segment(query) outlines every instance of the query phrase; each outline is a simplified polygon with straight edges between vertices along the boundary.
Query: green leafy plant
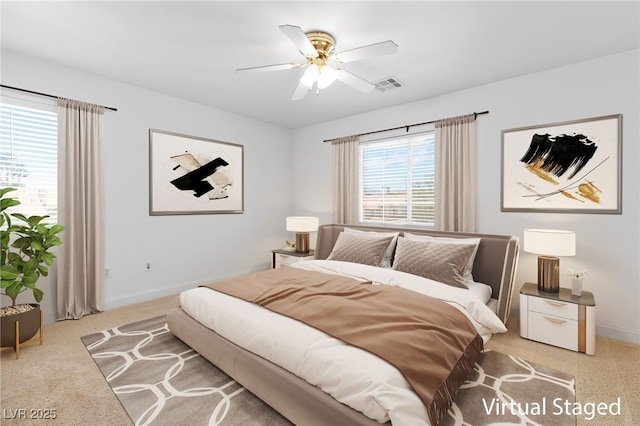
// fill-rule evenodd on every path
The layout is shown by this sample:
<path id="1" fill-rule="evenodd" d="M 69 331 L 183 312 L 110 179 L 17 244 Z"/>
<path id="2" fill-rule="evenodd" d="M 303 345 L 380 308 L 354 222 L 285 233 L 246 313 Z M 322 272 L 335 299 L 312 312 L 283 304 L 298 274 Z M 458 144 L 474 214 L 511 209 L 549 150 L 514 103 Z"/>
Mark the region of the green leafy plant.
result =
<path id="1" fill-rule="evenodd" d="M 16 306 L 16 299 L 19 294 L 29 289 L 33 292 L 33 296 L 38 304 L 45 294 L 36 286 L 40 276 L 47 276 L 56 256 L 49 250 L 53 247 L 62 244 L 58 234 L 64 230 L 63 226 L 55 224 L 51 225 L 41 223 L 50 216 L 26 216 L 20 213 L 8 213 L 7 209 L 21 204 L 19 200 L 5 195 L 17 188 L 7 187 L 0 190 L 0 240 L 1 244 L 0 267 L 0 273 L 2 294 L 12 299 L 12 306 Z M 15 218 L 21 223 L 16 223 Z"/>

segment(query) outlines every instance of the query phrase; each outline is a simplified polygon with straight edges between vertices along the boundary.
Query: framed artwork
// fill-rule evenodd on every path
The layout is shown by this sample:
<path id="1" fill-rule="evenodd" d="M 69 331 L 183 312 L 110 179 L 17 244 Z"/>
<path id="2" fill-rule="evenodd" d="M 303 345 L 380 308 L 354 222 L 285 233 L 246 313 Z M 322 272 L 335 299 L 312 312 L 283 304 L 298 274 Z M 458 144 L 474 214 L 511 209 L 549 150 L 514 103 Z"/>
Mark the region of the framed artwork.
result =
<path id="1" fill-rule="evenodd" d="M 618 114 L 579 120 L 505 130 L 501 132 L 502 153 L 501 210 L 507 212 L 528 212 L 600 213 L 621 214 L 621 144 L 622 116 Z"/>
<path id="2" fill-rule="evenodd" d="M 236 144 L 153 129 L 149 129 L 150 186 L 149 215 L 207 214 L 244 213 L 243 146 Z"/>

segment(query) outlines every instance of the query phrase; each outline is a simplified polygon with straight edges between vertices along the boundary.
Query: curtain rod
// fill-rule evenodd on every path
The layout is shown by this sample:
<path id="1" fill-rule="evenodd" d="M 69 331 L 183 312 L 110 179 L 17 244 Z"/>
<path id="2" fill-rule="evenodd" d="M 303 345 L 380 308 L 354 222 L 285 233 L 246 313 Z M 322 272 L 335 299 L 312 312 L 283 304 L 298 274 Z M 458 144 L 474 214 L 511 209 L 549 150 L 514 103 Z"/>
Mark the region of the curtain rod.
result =
<path id="1" fill-rule="evenodd" d="M 435 123 L 437 120 L 430 121 L 402 126 L 391 128 L 386 129 L 367 132 L 354 135 L 352 136 L 362 136 L 391 131 L 395 130 L 404 129 L 408 132 L 409 128 L 412 127 Z M 483 115 L 489 113 L 488 109 L 487 111 L 477 112 L 473 113 L 476 119 L 478 115 Z M 332 139 L 328 139 L 323 141 L 324 143 L 333 141 L 337 138 Z"/>
<path id="2" fill-rule="evenodd" d="M 9 86 L 0 83 L 0 87 L 4 88 L 23 92 L 32 94 L 51 98 L 60 99 L 60 97 L 40 92 L 33 91 L 25 89 Z M 115 111 L 117 112 L 117 109 L 112 107 L 102 106 L 104 108 L 108 110 Z M 102 105 L 97 105 L 100 106 Z"/>

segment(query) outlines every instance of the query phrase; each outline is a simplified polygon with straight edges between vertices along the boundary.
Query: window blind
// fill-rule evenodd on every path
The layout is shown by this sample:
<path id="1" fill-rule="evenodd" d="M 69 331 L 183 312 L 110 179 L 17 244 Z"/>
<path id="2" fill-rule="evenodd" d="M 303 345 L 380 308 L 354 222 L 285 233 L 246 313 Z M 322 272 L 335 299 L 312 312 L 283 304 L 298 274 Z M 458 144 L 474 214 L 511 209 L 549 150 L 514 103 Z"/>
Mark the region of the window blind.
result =
<path id="1" fill-rule="evenodd" d="M 362 223 L 379 224 L 434 226 L 434 151 L 435 147 L 434 132 L 428 132 L 417 135 L 360 144 L 360 181 L 361 198 L 360 219 Z"/>
<path id="2" fill-rule="evenodd" d="M 10 192 L 11 196 L 20 200 L 21 204 L 16 210 L 28 216 L 33 215 L 49 215 L 47 222 L 53 223 L 57 222 L 57 113 L 7 104 L 0 104 L 0 187 L 16 187 L 18 191 Z"/>

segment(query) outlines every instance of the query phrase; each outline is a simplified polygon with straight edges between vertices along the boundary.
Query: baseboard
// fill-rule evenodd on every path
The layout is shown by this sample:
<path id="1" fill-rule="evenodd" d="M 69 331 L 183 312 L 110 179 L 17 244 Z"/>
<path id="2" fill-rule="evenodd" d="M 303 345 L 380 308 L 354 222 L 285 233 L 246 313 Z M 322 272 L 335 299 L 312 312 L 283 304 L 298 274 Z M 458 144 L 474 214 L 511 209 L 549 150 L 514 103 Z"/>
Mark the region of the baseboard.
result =
<path id="1" fill-rule="evenodd" d="M 170 286 L 155 289 L 151 291 L 143 291 L 119 296 L 111 298 L 105 299 L 104 304 L 104 309 L 106 310 L 151 300 L 172 295 L 176 295 L 183 291 L 196 287 L 199 284 L 186 283 Z"/>
<path id="2" fill-rule="evenodd" d="M 109 298 L 105 298 L 104 305 L 104 309 L 106 310 L 129 305 L 137 303 L 144 302 L 159 298 L 178 294 L 183 291 L 198 287 L 198 286 L 230 278 L 240 275 L 249 273 L 253 271 L 242 271 L 226 276 L 222 276 L 207 278 L 197 281 L 178 283 L 178 284 L 152 289 L 154 290 L 136 292 Z"/>
<path id="3" fill-rule="evenodd" d="M 604 337 L 615 340 L 622 341 L 635 344 L 640 345 L 640 331 L 636 330 L 627 329 L 600 324 L 596 324 L 596 335 Z"/>
<path id="4" fill-rule="evenodd" d="M 143 302 L 155 299 L 180 293 L 182 291 L 198 286 L 198 283 L 183 283 L 178 285 L 155 289 L 152 291 L 132 293 L 108 299 L 105 299 L 103 309 L 107 310 L 136 303 Z M 51 310 L 43 310 L 44 314 L 43 320 L 45 324 L 53 323 L 58 321 L 55 309 Z"/>

